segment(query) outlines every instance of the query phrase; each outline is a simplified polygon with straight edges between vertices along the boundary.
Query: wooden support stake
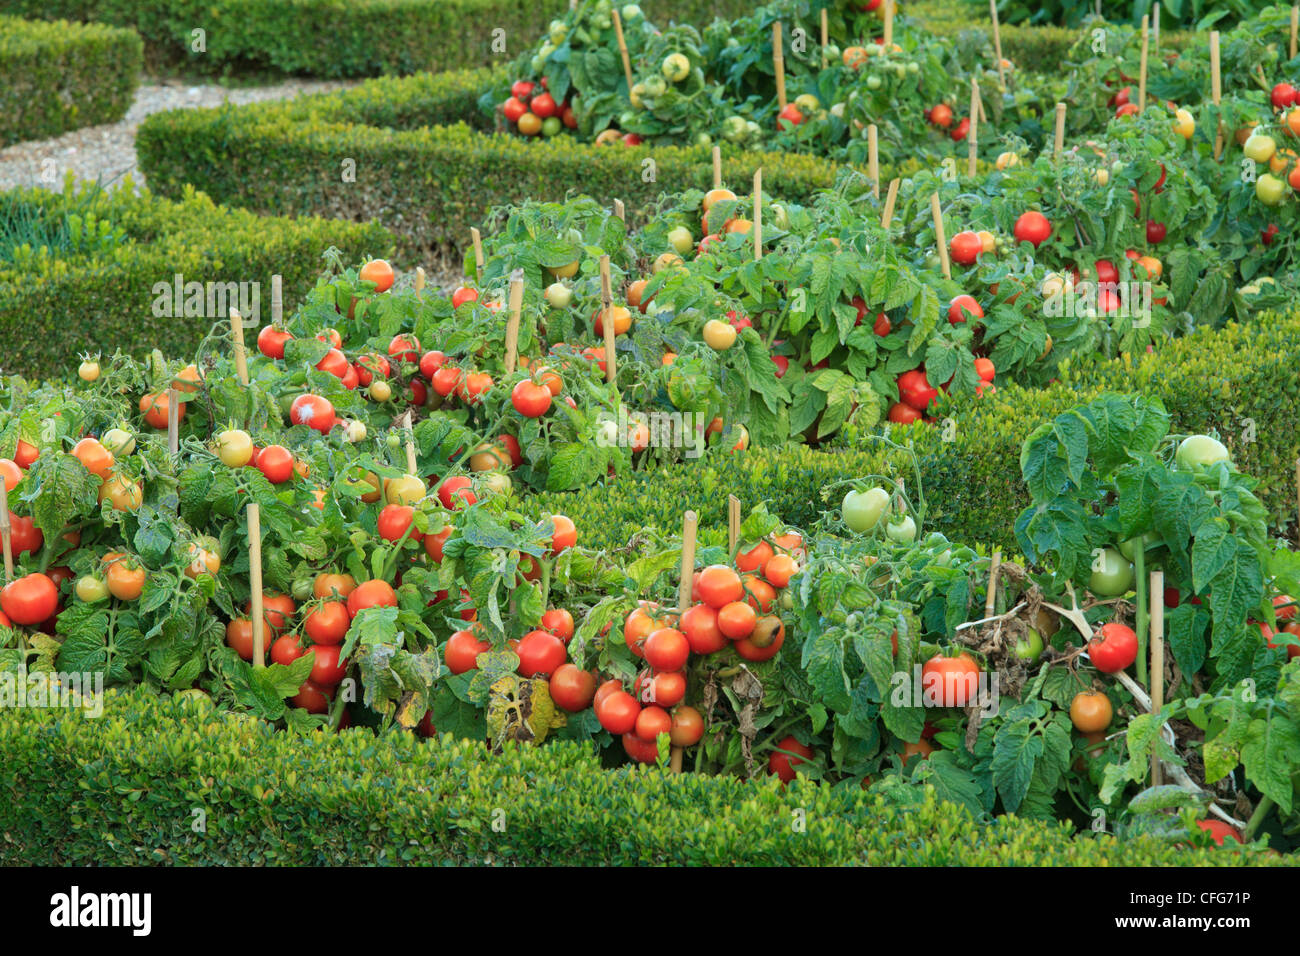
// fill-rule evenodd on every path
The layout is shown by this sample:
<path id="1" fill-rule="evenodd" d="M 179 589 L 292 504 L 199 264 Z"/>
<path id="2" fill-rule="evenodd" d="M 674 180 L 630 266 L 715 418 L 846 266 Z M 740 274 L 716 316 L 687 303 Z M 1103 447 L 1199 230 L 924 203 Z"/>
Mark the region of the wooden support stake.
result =
<path id="1" fill-rule="evenodd" d="M 254 502 L 250 502 L 247 507 L 247 524 L 249 543 L 251 607 L 250 611 L 253 635 L 253 668 L 265 668 L 265 643 L 263 599 L 260 511 L 259 506 Z"/>
<path id="2" fill-rule="evenodd" d="M 412 425 L 412 412 L 409 408 L 398 421 L 399 426 L 405 434 L 404 448 L 405 452 L 407 473 L 414 476 L 418 476 L 418 463 Z"/>
<path id="3" fill-rule="evenodd" d="M 945 233 L 939 196 L 937 192 L 932 193 L 931 202 L 932 215 L 934 223 L 938 253 L 940 257 L 942 271 L 945 278 L 951 279 L 951 269 Z"/>
<path id="4" fill-rule="evenodd" d="M 968 176 L 974 178 L 977 173 L 978 139 L 978 130 L 980 106 L 980 98 L 978 81 L 972 77 L 971 86 L 970 121 L 968 133 L 968 145 L 969 149 L 968 164 Z"/>
<path id="5" fill-rule="evenodd" d="M 883 228 L 888 229 L 892 221 L 894 211 L 901 180 L 895 177 L 891 182 L 887 192 L 883 210 L 881 223 Z"/>
<path id="6" fill-rule="evenodd" d="M 728 496 L 728 541 L 729 555 L 734 559 L 736 554 L 739 541 L 741 503 L 738 497 L 733 494 Z"/>
<path id="7" fill-rule="evenodd" d="M 718 189 L 722 187 L 722 159 L 720 146 L 714 145 L 712 151 L 713 175 L 713 188 Z"/>
<path id="8" fill-rule="evenodd" d="M 876 199 L 880 199 L 880 186 L 878 148 L 878 127 L 874 124 L 870 124 L 867 129 L 868 137 L 868 177 L 872 182 L 873 194 Z"/>
<path id="9" fill-rule="evenodd" d="M 1006 89 L 1006 82 L 1004 61 L 1000 36 L 1000 26 L 996 0 L 989 0 L 992 24 L 992 31 L 995 55 L 997 62 L 997 68 L 999 79 L 999 83 L 1002 89 Z"/>
<path id="10" fill-rule="evenodd" d="M 180 400 L 179 393 L 176 388 L 172 387 L 167 389 L 168 409 L 168 447 L 171 455 L 176 456 L 179 450 L 179 442 L 178 431 Z"/>
<path id="11" fill-rule="evenodd" d="M 688 510 L 684 514 L 682 540 L 681 570 L 679 586 L 678 609 L 683 613 L 691 607 L 696 544 L 697 516 L 696 511 Z"/>
<path id="12" fill-rule="evenodd" d="M 1150 629 L 1150 691 L 1153 713 L 1159 711 L 1164 702 L 1164 624 L 1163 620 L 1164 602 L 1161 597 L 1164 593 L 1163 571 L 1155 570 L 1150 573 L 1150 585 L 1148 593 L 1152 596 L 1149 619 Z M 1152 786 L 1159 786 L 1162 782 L 1162 772 L 1158 756 L 1153 753 L 1151 759 Z"/>
<path id="13" fill-rule="evenodd" d="M 245 346 L 242 319 L 236 309 L 231 308 L 229 312 L 234 348 L 234 358 L 237 374 L 242 385 L 247 386 L 249 381 L 246 350 Z"/>
<path id="14" fill-rule="evenodd" d="M 283 314 L 283 304 L 282 277 L 279 273 L 272 276 L 271 300 L 271 319 L 273 324 L 278 326 L 282 322 Z"/>
<path id="15" fill-rule="evenodd" d="M 625 204 L 619 199 L 613 199 L 613 209 L 615 217 L 625 222 L 626 222 Z"/>
<path id="16" fill-rule="evenodd" d="M 414 284 L 415 291 L 417 298 L 423 298 L 423 292 L 427 283 L 427 275 L 424 267 L 417 267 Z"/>
<path id="17" fill-rule="evenodd" d="M 615 334 L 612 311 L 612 293 L 609 255 L 601 255 L 599 262 L 601 291 L 602 324 L 606 358 L 606 382 L 613 383 L 616 377 Z"/>
<path id="18" fill-rule="evenodd" d="M 1142 38 L 1141 45 L 1138 102 L 1139 113 L 1145 110 L 1147 81 L 1149 37 L 1149 15 L 1143 15 L 1141 23 L 1141 34 Z"/>
<path id="19" fill-rule="evenodd" d="M 1298 30 L 1300 30 L 1300 5 L 1293 5 L 1290 12 L 1290 33 L 1289 50 L 1290 58 L 1293 59 L 1297 56 L 1297 46 Z"/>
<path id="20" fill-rule="evenodd" d="M 1297 540 L 1300 541 L 1300 458 L 1298 458 L 1295 465 L 1297 505 Z"/>
<path id="21" fill-rule="evenodd" d="M 823 7 L 820 13 L 821 62 L 822 69 L 825 70 L 828 66 L 826 51 L 829 44 L 828 15 L 827 9 Z"/>
<path id="22" fill-rule="evenodd" d="M 762 172 L 761 167 L 755 171 L 753 183 L 753 222 L 752 226 L 754 249 L 754 257 L 756 262 L 762 258 Z"/>
<path id="23" fill-rule="evenodd" d="M 478 228 L 471 227 L 471 235 L 476 267 L 475 274 L 475 280 L 478 284 L 482 282 L 485 265 L 483 248 L 481 234 Z"/>
<path id="24" fill-rule="evenodd" d="M 1156 54 L 1159 54 L 1160 21 L 1161 17 L 1160 2 L 1153 3 L 1152 18 L 1152 29 L 1153 47 Z"/>
<path id="25" fill-rule="evenodd" d="M 984 617 L 988 618 L 993 616 L 996 603 L 996 590 L 1001 561 L 1001 548 L 996 548 L 991 559 L 989 581 L 986 599 Z"/>
<path id="26" fill-rule="evenodd" d="M 3 551 L 3 564 L 6 583 L 14 578 L 14 568 L 11 536 L 12 532 L 8 499 L 8 491 L 4 481 L 0 478 L 0 547 Z"/>
<path id="27" fill-rule="evenodd" d="M 885 7 L 884 13 L 883 50 L 890 53 L 893 43 L 893 32 L 894 4 L 893 0 L 884 0 Z"/>
<path id="28" fill-rule="evenodd" d="M 1211 31 L 1209 42 L 1211 61 L 1212 101 L 1216 107 L 1220 106 L 1222 93 L 1221 82 L 1220 46 L 1220 35 L 1218 31 Z M 1221 119 L 1217 124 L 1214 157 L 1217 161 L 1221 155 L 1223 144 L 1223 133 Z"/>
<path id="29" fill-rule="evenodd" d="M 617 8 L 611 10 L 611 14 L 629 93 L 630 96 L 634 82 L 629 53 L 625 40 L 620 14 Z"/>
<path id="30" fill-rule="evenodd" d="M 521 271 L 511 278 L 509 289 L 509 312 L 506 331 L 505 354 L 505 371 L 507 376 L 512 375 L 516 369 L 518 349 L 518 337 L 521 318 L 522 300 L 524 289 L 524 280 Z"/>
<path id="31" fill-rule="evenodd" d="M 1062 102 L 1057 102 L 1055 109 L 1055 133 L 1053 157 L 1054 162 L 1059 163 L 1063 149 L 1065 129 L 1066 109 L 1066 104 Z"/>
<path id="32" fill-rule="evenodd" d="M 786 97 L 782 32 L 782 24 L 778 21 L 773 24 L 773 60 L 775 72 L 778 104 L 779 110 L 783 111 L 787 104 Z"/>

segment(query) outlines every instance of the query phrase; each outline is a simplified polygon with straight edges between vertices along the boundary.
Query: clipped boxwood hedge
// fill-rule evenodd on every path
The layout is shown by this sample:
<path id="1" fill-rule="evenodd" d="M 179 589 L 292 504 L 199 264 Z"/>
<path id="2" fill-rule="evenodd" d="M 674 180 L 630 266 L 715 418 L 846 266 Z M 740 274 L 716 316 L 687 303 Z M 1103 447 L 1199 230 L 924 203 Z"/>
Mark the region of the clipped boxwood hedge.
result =
<path id="1" fill-rule="evenodd" d="M 473 102 L 494 77 L 490 70 L 371 80 L 349 91 L 213 110 L 182 110 L 153 114 L 139 128 L 136 151 L 152 188 L 175 197 L 190 183 L 222 203 L 280 215 L 323 215 L 362 222 L 376 215 L 401 237 L 402 252 L 418 258 L 447 246 L 462 248 L 490 208 L 525 200 L 561 200 L 573 189 L 605 200 L 622 199 L 634 224 L 648 204 L 663 193 L 711 184 L 710 150 L 702 147 L 596 147 L 563 136 L 541 142 L 503 135 L 484 135 L 488 121 L 478 116 Z M 731 182 L 745 182 L 762 166 L 765 189 L 801 203 L 834 182 L 837 165 L 815 157 L 774 153 L 727 153 L 724 177 Z M 348 160 L 355 164 L 355 181 L 345 181 Z M 647 177 L 647 160 L 654 161 L 654 178 Z"/>
<path id="2" fill-rule="evenodd" d="M 8 16 L 0 16 L 0 148 L 16 142 L 49 138 L 80 127 L 115 122 L 124 115 L 132 103 L 142 62 L 142 42 L 134 31 L 95 24 L 81 25 L 65 22 L 31 22 Z"/>
<path id="3" fill-rule="evenodd" d="M 1017 516 L 1031 502 L 1020 477 L 1019 451 L 1030 431 L 1059 414 L 1106 391 L 1139 393 L 1162 401 L 1173 416 L 1172 432 L 1219 431 L 1240 470 L 1260 479 L 1259 493 L 1276 527 L 1295 527 L 1294 463 L 1300 456 L 1300 382 L 1294 372 L 1294 356 L 1300 349 L 1300 316 L 1261 315 L 1249 324 L 1205 331 L 1163 344 L 1159 353 L 1063 369 L 1060 383 L 1038 391 L 1003 384 L 996 393 L 949 410 L 953 427 L 921 426 L 892 430 L 893 441 L 911 444 L 917 456 L 927 508 L 926 529 L 941 531 L 954 541 L 995 545 L 1018 552 L 1013 529 Z M 580 525 L 587 545 L 612 549 L 624 547 L 633 534 L 678 532 L 686 508 L 696 509 L 702 527 L 717 536 L 726 528 L 726 496 L 736 494 L 746 510 L 766 500 L 771 511 L 797 526 L 808 526 L 842 497 L 843 488 L 828 496 L 822 489 L 833 482 L 880 473 L 903 479 L 914 490 L 913 467 L 906 454 L 849 434 L 841 439 L 842 446 L 822 451 L 803 446 L 753 449 L 740 456 L 711 450 L 705 462 L 690 462 L 617 478 L 607 486 L 573 494 L 549 494 L 534 500 L 539 513 L 563 512 Z"/>
<path id="4" fill-rule="evenodd" d="M 66 375 L 78 352 L 144 351 L 156 347 L 171 355 L 191 355 L 218 318 L 154 318 L 154 286 L 160 282 L 173 285 L 177 273 L 187 282 L 258 282 L 260 316 L 269 318 L 271 274 L 282 274 L 286 310 L 313 286 L 324 265 L 320 255 L 331 246 L 339 248 L 348 262 L 366 255 L 387 255 L 394 246 L 393 236 L 380 227 L 309 219 L 291 220 L 259 217 L 246 211 L 221 208 L 193 190 L 183 190 L 177 202 L 133 195 L 129 184 L 109 194 L 90 186 L 63 194 L 34 189 L 0 194 L 0 338 L 6 345 L 3 371 L 35 378 Z"/>
<path id="5" fill-rule="evenodd" d="M 514 0 L 210 0 L 9 0 L 5 10 L 33 18 L 64 18 L 133 27 L 147 40 L 151 68 L 178 68 L 203 73 L 275 72 L 326 77 L 357 77 L 460 69 L 490 65 L 518 57 L 544 32 L 550 21 L 567 9 L 567 0 L 525 3 Z M 753 5 L 743 0 L 646 0 L 642 5 L 650 18 L 705 24 L 715 16 L 730 18 L 748 13 Z M 492 50 L 496 30 L 504 30 L 505 52 Z M 196 28 L 204 31 L 202 52 L 194 50 Z"/>
<path id="6" fill-rule="evenodd" d="M 593 750 L 569 741 L 492 756 L 480 742 L 396 734 L 377 739 L 367 730 L 294 737 L 251 719 L 217 711 L 205 700 L 161 699 L 137 690 L 107 693 L 104 716 L 94 720 L 60 709 L 0 709 L 0 863 L 11 865 L 393 865 L 397 864 L 732 865 L 1204 865 L 1285 864 L 1285 859 L 1256 854 L 1183 849 L 1147 836 L 1124 842 L 1072 832 L 1067 824 L 1004 818 L 991 825 L 977 825 L 962 806 L 937 802 L 931 789 L 914 804 L 894 806 L 855 787 L 830 788 L 800 781 L 783 788 L 773 777 L 756 782 L 645 769 L 605 770 Z"/>

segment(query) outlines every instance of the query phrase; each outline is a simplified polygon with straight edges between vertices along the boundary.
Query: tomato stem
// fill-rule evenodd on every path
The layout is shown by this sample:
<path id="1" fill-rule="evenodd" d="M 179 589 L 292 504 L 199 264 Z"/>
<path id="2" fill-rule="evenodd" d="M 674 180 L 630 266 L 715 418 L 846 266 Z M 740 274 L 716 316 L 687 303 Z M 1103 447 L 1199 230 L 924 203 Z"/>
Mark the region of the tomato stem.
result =
<path id="1" fill-rule="evenodd" d="M 1272 798 L 1265 794 L 1257 805 L 1247 823 L 1243 833 L 1244 842 L 1252 842 L 1256 833 L 1274 804 Z"/>

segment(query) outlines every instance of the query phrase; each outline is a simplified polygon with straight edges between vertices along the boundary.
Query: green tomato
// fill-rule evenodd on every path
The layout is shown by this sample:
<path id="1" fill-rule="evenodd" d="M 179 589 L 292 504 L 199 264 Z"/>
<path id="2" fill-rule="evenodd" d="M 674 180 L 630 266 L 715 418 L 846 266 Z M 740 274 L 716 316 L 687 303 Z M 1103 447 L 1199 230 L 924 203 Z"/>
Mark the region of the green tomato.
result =
<path id="1" fill-rule="evenodd" d="M 101 442 L 105 448 L 119 458 L 127 456 L 134 452 L 136 445 L 136 439 L 132 434 L 120 428 L 113 428 L 105 432 L 101 437 Z"/>
<path id="2" fill-rule="evenodd" d="M 1038 659 L 1044 650 L 1044 641 L 1039 631 L 1032 627 L 1027 629 L 1026 637 L 1014 645 L 1013 652 L 1017 658 L 1027 661 L 1034 661 Z"/>
<path id="3" fill-rule="evenodd" d="M 886 536 L 892 541 L 902 544 L 911 543 L 916 539 L 917 528 L 914 520 L 909 514 L 892 519 L 886 527 Z"/>
<path id="4" fill-rule="evenodd" d="M 866 87 L 871 90 L 876 90 L 880 89 L 882 82 L 881 78 L 878 76 L 873 74 L 866 77 Z"/>
<path id="5" fill-rule="evenodd" d="M 560 117 L 552 116 L 545 119 L 542 124 L 542 133 L 544 137 L 551 137 L 560 133 L 564 127 Z"/>
<path id="6" fill-rule="evenodd" d="M 889 495 L 883 488 L 875 487 L 865 491 L 851 490 L 845 495 L 842 504 L 842 517 L 845 524 L 852 531 L 862 533 L 874 529 L 883 515 L 888 513 L 890 505 Z"/>
<path id="7" fill-rule="evenodd" d="M 1258 178 L 1255 185 L 1255 192 L 1258 199 L 1267 206 L 1278 206 L 1283 200 L 1287 187 L 1285 182 L 1269 173 L 1265 173 Z"/>
<path id="8" fill-rule="evenodd" d="M 396 450 L 401 447 L 402 442 L 401 437 L 397 432 L 390 432 L 386 437 L 386 445 L 391 450 Z"/>
<path id="9" fill-rule="evenodd" d="M 712 145 L 712 136 L 706 132 L 701 132 L 696 135 L 695 142 L 697 146 L 708 147 Z"/>
<path id="10" fill-rule="evenodd" d="M 106 581 L 98 575 L 87 575 L 78 579 L 74 588 L 77 598 L 85 603 L 97 603 L 107 598 L 109 593 Z"/>
<path id="11" fill-rule="evenodd" d="M 653 99 L 664 95 L 667 89 L 667 85 L 664 79 L 658 76 L 651 76 L 644 81 L 643 86 L 643 95 L 647 96 Z"/>
<path id="12" fill-rule="evenodd" d="M 1221 461 L 1230 463 L 1230 457 L 1226 448 L 1222 443 L 1207 435 L 1192 435 L 1182 441 L 1176 450 L 1175 460 L 1180 469 L 1191 470 L 1198 466 L 1207 467 Z"/>
<path id="13" fill-rule="evenodd" d="M 686 79 L 690 73 L 690 61 L 686 56 L 680 53 L 673 53 L 665 57 L 661 65 L 661 72 L 664 78 L 670 82 L 677 83 Z"/>
<path id="14" fill-rule="evenodd" d="M 1093 563 L 1089 583 L 1089 591 L 1100 597 L 1115 597 L 1125 594 L 1132 587 L 1134 578 L 1133 566 L 1114 548 L 1108 547 L 1100 550 Z"/>
<path id="15" fill-rule="evenodd" d="M 626 22 L 630 22 L 640 18 L 642 15 L 641 7 L 637 4 L 631 3 L 623 6 L 621 12 L 622 19 Z"/>
<path id="16" fill-rule="evenodd" d="M 311 578 L 304 577 L 294 579 L 292 583 L 291 592 L 296 601 L 305 601 L 309 599 L 313 596 L 313 581 Z"/>
<path id="17" fill-rule="evenodd" d="M 1139 537 L 1135 536 L 1120 543 L 1118 547 L 1121 554 L 1131 562 L 1136 560 L 1139 544 L 1144 553 L 1162 540 L 1155 532 L 1149 531 Z"/>

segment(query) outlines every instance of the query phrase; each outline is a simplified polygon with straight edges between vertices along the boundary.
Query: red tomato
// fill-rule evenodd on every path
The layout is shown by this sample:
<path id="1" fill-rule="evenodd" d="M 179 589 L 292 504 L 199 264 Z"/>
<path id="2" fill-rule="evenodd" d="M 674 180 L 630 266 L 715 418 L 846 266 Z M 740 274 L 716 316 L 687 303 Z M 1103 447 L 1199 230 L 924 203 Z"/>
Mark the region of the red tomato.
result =
<path id="1" fill-rule="evenodd" d="M 892 405 L 889 411 L 888 416 L 889 421 L 900 424 L 909 424 L 922 418 L 922 413 L 906 404 L 900 402 Z"/>
<path id="2" fill-rule="evenodd" d="M 977 233 L 972 231 L 963 231 L 954 235 L 950 242 L 950 254 L 953 261 L 960 265 L 967 266 L 974 264 L 983 250 L 983 243 Z"/>
<path id="3" fill-rule="evenodd" d="M 1017 243 L 1027 241 L 1037 247 L 1049 238 L 1051 234 L 1051 225 L 1049 221 L 1042 213 L 1035 211 L 1029 211 L 1022 214 L 1017 220 L 1014 226 L 1013 233 Z"/>
<path id="4" fill-rule="evenodd" d="M 292 404 L 290 411 L 291 424 L 302 425 L 326 434 L 335 424 L 335 411 L 333 405 L 324 397 L 311 394 L 305 394 L 297 397 Z"/>
<path id="5" fill-rule="evenodd" d="M 680 627 L 687 638 L 691 652 L 702 655 L 714 653 L 727 646 L 727 638 L 722 634 L 718 624 L 718 611 L 707 604 L 695 604 L 681 616 Z"/>
<path id="6" fill-rule="evenodd" d="M 329 690 L 307 680 L 301 685 L 297 694 L 289 700 L 295 706 L 303 709 L 312 714 L 322 714 L 327 713 L 331 697 Z"/>
<path id="7" fill-rule="evenodd" d="M 595 676 L 571 663 L 565 663 L 558 667 L 550 678 L 549 689 L 552 700 L 563 710 L 573 713 L 583 710 L 591 704 L 596 690 Z"/>
<path id="8" fill-rule="evenodd" d="M 768 772 L 777 776 L 785 784 L 795 779 L 797 766 L 813 758 L 814 754 L 812 748 L 799 742 L 792 734 L 777 742 L 775 749 L 770 753 L 768 761 Z"/>
<path id="9" fill-rule="evenodd" d="M 542 119 L 545 119 L 555 115 L 558 111 L 558 107 L 555 100 L 547 91 L 541 94 L 532 98 L 529 104 L 529 110 L 535 115 Z"/>
<path id="10" fill-rule="evenodd" d="M 408 333 L 395 336 L 391 341 L 388 348 L 389 357 L 397 362 L 419 363 L 420 357 L 420 344 L 414 335 Z"/>
<path id="11" fill-rule="evenodd" d="M 556 635 L 567 644 L 575 633 L 575 624 L 572 614 L 564 609 L 552 609 L 545 612 L 541 619 L 541 629 Z"/>
<path id="12" fill-rule="evenodd" d="M 969 654 L 963 652 L 955 657 L 946 657 L 940 654 L 932 658 L 923 665 L 921 684 L 922 690 L 927 693 L 927 699 L 933 699 L 936 706 L 949 707 L 964 707 L 975 699 L 978 688 L 979 666 Z"/>
<path id="13" fill-rule="evenodd" d="M 964 294 L 956 297 L 951 301 L 948 313 L 948 321 L 953 325 L 965 323 L 968 317 L 983 318 L 984 314 L 981 306 L 972 296 Z"/>
<path id="14" fill-rule="evenodd" d="M 672 720 L 669 714 L 663 707 L 653 704 L 641 709 L 637 717 L 634 731 L 637 737 L 645 741 L 655 741 L 660 733 L 670 733 L 672 725 Z"/>
<path id="15" fill-rule="evenodd" d="M 272 644 L 270 650 L 271 662 L 287 666 L 306 653 L 297 635 L 291 634 L 285 634 L 276 639 Z"/>
<path id="16" fill-rule="evenodd" d="M 436 534 L 429 534 L 424 537 L 424 549 L 432 562 L 439 565 L 443 559 L 445 543 L 454 532 L 454 528 L 449 525 Z"/>
<path id="17" fill-rule="evenodd" d="M 602 727 L 610 733 L 619 735 L 629 733 L 634 730 L 641 708 L 635 699 L 628 693 L 621 689 L 615 689 L 595 705 L 596 716 Z"/>
<path id="18" fill-rule="evenodd" d="M 413 528 L 415 510 L 413 506 L 389 504 L 382 509 L 378 517 L 377 528 L 379 535 L 386 541 L 395 542 L 401 540 L 410 528 L 409 541 L 422 542 L 424 535 Z"/>
<path id="19" fill-rule="evenodd" d="M 699 583 L 700 600 L 716 610 L 732 602 L 742 600 L 744 596 L 744 588 L 739 575 L 732 569 L 723 565 L 714 565 L 704 569 L 700 574 Z"/>
<path id="20" fill-rule="evenodd" d="M 899 375 L 897 382 L 901 402 L 920 412 L 924 411 L 938 396 L 939 392 L 928 381 L 923 369 L 918 368 L 907 371 Z"/>
<path id="21" fill-rule="evenodd" d="M 519 642 L 516 652 L 520 659 L 518 673 L 523 677 L 550 676 L 566 661 L 566 651 L 564 643 L 561 639 L 546 631 L 534 630 L 525 635 Z"/>
<path id="22" fill-rule="evenodd" d="M 58 588 L 50 577 L 41 573 L 32 573 L 12 581 L 0 591 L 0 609 L 15 625 L 36 625 L 54 616 L 58 606 Z"/>
<path id="23" fill-rule="evenodd" d="M 352 590 L 347 599 L 347 610 L 351 617 L 356 617 L 361 611 L 373 607 L 398 607 L 397 595 L 393 589 L 386 581 L 374 579 L 362 583 Z"/>
<path id="24" fill-rule="evenodd" d="M 438 487 L 437 496 L 444 507 L 450 510 L 457 510 L 461 507 L 477 503 L 477 497 L 471 488 L 472 481 L 467 476 L 453 476 L 444 480 Z"/>
<path id="25" fill-rule="evenodd" d="M 479 294 L 478 290 L 464 286 L 459 286 L 453 293 L 451 299 L 453 309 L 457 309 L 463 304 L 467 302 L 473 302 L 479 300 Z"/>
<path id="26" fill-rule="evenodd" d="M 286 448 L 280 445 L 268 445 L 258 453 L 254 463 L 270 483 L 278 485 L 287 481 L 292 477 L 294 470 L 294 459 L 292 453 Z"/>
<path id="27" fill-rule="evenodd" d="M 435 370 L 431 378 L 431 383 L 435 393 L 445 398 L 458 390 L 462 379 L 464 375 L 463 370 L 445 365 Z"/>
<path id="28" fill-rule="evenodd" d="M 313 608 L 306 616 L 303 623 L 303 630 L 314 645 L 337 645 L 342 643 L 350 626 L 351 618 L 346 605 L 343 601 L 326 601 Z"/>
<path id="29" fill-rule="evenodd" d="M 43 532 L 35 526 L 34 519 L 19 516 L 10 510 L 9 515 L 11 528 L 10 537 L 11 550 L 14 555 L 25 553 L 34 553 L 40 551 L 44 544 Z"/>
<path id="30" fill-rule="evenodd" d="M 1125 625 L 1115 622 L 1102 625 L 1088 644 L 1088 653 L 1092 662 L 1101 672 L 1110 674 L 1120 672 L 1135 662 L 1138 651 L 1138 640 L 1134 631 Z"/>
<path id="31" fill-rule="evenodd" d="M 577 534 L 575 525 L 570 519 L 563 515 L 552 515 L 551 519 L 554 527 L 550 551 L 551 554 L 557 554 L 576 545 Z"/>
<path id="32" fill-rule="evenodd" d="M 453 632 L 444 649 L 444 660 L 453 674 L 460 674 L 477 668 L 476 660 L 478 655 L 491 650 L 491 644 L 478 638 L 474 632 L 467 630 Z"/>
<path id="33" fill-rule="evenodd" d="M 1226 839 L 1230 839 L 1240 844 L 1242 841 L 1239 832 L 1229 824 L 1223 821 L 1206 819 L 1196 821 L 1196 825 L 1201 829 L 1211 834 L 1214 841 L 1220 847 L 1224 845 Z"/>
<path id="34" fill-rule="evenodd" d="M 424 353 L 420 360 L 420 370 L 423 375 L 432 382 L 434 374 L 437 370 L 445 366 L 447 358 L 443 352 L 435 350 Z"/>
<path id="35" fill-rule="evenodd" d="M 526 379 L 516 384 L 512 390 L 511 397 L 513 406 L 518 413 L 527 418 L 539 418 L 550 408 L 553 396 L 551 390 L 545 385 Z"/>
<path id="36" fill-rule="evenodd" d="M 529 111 L 527 105 L 519 100 L 517 97 L 512 96 L 503 102 L 501 109 L 503 114 L 508 121 L 513 124 L 517 123 L 520 117 Z"/>
<path id="37" fill-rule="evenodd" d="M 376 283 L 376 293 L 386 292 L 393 284 L 395 276 L 393 268 L 387 261 L 379 259 L 369 261 L 363 265 L 359 272 L 359 278 L 363 281 L 371 281 Z"/>
<path id="38" fill-rule="evenodd" d="M 257 337 L 257 344 L 259 349 L 265 356 L 275 359 L 284 359 L 285 343 L 294 337 L 287 331 L 279 329 L 272 325 L 261 328 Z"/>
<path id="39" fill-rule="evenodd" d="M 680 747 L 687 747 L 695 745 L 703 737 L 704 727 L 702 715 L 693 707 L 682 705 L 675 708 L 672 713 L 672 724 L 670 734 L 670 738 L 672 745 Z"/>
<path id="40" fill-rule="evenodd" d="M 342 380 L 351 368 L 345 355 L 339 350 L 332 347 L 316 365 L 315 368 L 333 375 Z"/>
<path id="41" fill-rule="evenodd" d="M 643 649 L 646 661 L 658 671 L 676 671 L 685 666 L 690 652 L 690 645 L 684 634 L 677 629 L 664 627 L 651 632 L 645 641 Z"/>
<path id="42" fill-rule="evenodd" d="M 986 358 L 981 357 L 974 360 L 974 367 L 978 377 L 983 381 L 988 382 L 992 382 L 995 377 L 995 368 L 993 362 Z"/>
<path id="43" fill-rule="evenodd" d="M 312 667 L 310 679 L 313 683 L 323 688 L 331 688 L 337 686 L 343 679 L 346 674 L 348 661 L 340 661 L 340 647 L 336 645 L 317 645 L 309 649 L 316 657 Z"/>
<path id="44" fill-rule="evenodd" d="M 391 374 L 391 365 L 387 358 L 377 353 L 369 353 L 361 357 L 355 364 L 359 385 L 368 386 L 374 381 L 375 377 L 386 378 Z"/>

